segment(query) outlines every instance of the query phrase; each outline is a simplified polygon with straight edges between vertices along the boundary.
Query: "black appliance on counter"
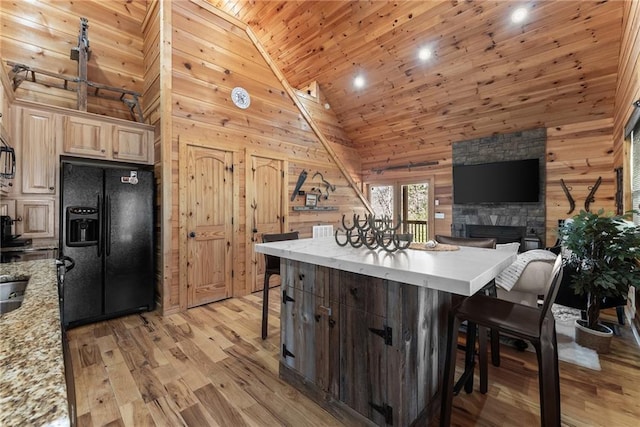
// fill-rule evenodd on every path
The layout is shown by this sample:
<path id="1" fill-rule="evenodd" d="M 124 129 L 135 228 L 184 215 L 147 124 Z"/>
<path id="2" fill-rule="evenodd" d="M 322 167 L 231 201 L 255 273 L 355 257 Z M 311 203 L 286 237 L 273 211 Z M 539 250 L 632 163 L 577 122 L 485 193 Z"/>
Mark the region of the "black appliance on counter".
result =
<path id="1" fill-rule="evenodd" d="M 17 221 L 8 216 L 2 215 L 0 218 L 0 247 L 21 247 L 30 245 L 32 243 L 32 239 L 19 239 L 20 235 L 14 235 L 12 231 L 13 224 Z"/>
<path id="2" fill-rule="evenodd" d="M 65 274 L 62 296 L 64 326 L 69 327 L 143 310 L 152 310 L 154 306 L 155 273 L 154 268 L 154 173 L 149 167 L 116 163 L 64 158 L 61 163 L 60 242 L 60 256 L 75 259 L 75 268 Z"/>

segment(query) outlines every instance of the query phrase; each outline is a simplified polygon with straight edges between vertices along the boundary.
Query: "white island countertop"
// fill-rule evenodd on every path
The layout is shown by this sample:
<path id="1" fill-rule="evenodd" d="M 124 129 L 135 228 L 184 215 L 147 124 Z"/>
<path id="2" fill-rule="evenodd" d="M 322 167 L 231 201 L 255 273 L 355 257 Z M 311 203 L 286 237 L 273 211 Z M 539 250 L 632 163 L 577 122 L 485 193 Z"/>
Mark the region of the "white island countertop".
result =
<path id="1" fill-rule="evenodd" d="M 382 249 L 370 250 L 365 247 L 355 248 L 350 246 L 340 247 L 331 236 L 322 238 L 292 240 L 277 242 L 255 244 L 256 252 L 360 274 L 443 291 L 466 296 L 473 295 L 518 258 L 515 253 L 496 250 L 461 246 L 457 251 L 428 251 L 408 249 L 389 253 Z"/>

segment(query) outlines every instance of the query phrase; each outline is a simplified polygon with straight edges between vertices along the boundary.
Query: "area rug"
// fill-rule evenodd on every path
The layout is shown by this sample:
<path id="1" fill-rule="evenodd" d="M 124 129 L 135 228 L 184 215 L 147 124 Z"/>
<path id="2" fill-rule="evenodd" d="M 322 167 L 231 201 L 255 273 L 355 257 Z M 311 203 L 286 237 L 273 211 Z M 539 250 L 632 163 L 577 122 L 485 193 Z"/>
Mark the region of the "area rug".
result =
<path id="1" fill-rule="evenodd" d="M 575 309 L 556 304 L 551 308 L 556 321 L 556 329 L 558 348 L 558 358 L 563 361 L 597 371 L 601 370 L 598 353 L 591 349 L 580 346 L 575 341 L 575 333 L 574 320 L 580 318 L 580 311 Z M 527 350 L 535 351 L 530 345 Z"/>

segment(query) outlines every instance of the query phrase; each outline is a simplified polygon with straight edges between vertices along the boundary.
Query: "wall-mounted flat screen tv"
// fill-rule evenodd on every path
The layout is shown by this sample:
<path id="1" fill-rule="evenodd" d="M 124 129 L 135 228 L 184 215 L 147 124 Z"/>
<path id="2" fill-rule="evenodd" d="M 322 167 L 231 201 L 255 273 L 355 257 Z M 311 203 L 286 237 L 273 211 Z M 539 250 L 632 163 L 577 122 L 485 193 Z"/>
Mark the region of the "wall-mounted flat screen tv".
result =
<path id="1" fill-rule="evenodd" d="M 471 203 L 503 203 L 512 202 L 519 203 L 539 201 L 539 159 L 520 160 L 470 165 L 453 165 L 453 187 L 454 203 L 458 204 Z"/>

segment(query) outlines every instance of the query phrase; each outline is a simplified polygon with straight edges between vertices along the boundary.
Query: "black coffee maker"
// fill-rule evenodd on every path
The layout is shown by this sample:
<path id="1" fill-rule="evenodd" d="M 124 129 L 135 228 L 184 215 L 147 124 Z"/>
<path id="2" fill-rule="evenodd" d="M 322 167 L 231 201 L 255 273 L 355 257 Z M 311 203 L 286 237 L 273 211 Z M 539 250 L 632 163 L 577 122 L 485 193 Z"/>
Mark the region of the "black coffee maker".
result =
<path id="1" fill-rule="evenodd" d="M 15 221 L 9 216 L 2 215 L 4 216 L 0 216 L 0 246 L 5 247 L 17 247 L 30 245 L 33 241 L 30 239 L 19 239 L 20 235 L 16 235 L 12 234 L 12 226 Z"/>

